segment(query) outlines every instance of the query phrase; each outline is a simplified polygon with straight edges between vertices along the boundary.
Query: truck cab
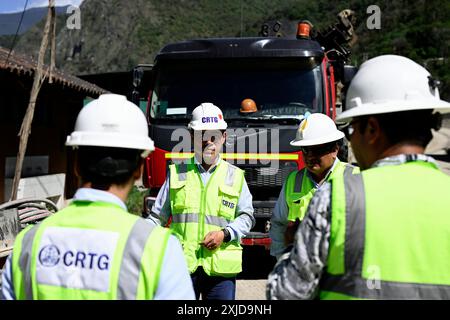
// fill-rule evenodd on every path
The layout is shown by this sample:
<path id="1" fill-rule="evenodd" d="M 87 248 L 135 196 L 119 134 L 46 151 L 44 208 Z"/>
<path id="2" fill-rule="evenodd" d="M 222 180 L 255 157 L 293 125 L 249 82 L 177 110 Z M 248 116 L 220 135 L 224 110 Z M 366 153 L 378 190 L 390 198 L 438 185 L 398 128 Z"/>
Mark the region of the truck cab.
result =
<path id="1" fill-rule="evenodd" d="M 336 115 L 336 103 L 334 65 L 327 55 L 324 47 L 316 40 L 303 36 L 290 38 L 269 37 L 198 39 L 169 44 L 162 48 L 156 56 L 147 89 L 148 97 L 146 112 L 149 125 L 149 134 L 155 143 L 155 150 L 146 160 L 143 182 L 151 190 L 146 202 L 147 214 L 159 190 L 165 180 L 169 164 L 193 157 L 192 150 L 180 148 L 181 139 L 187 139 L 183 132 L 188 132 L 187 126 L 193 109 L 204 102 L 213 103 L 221 109 L 228 124 L 227 139 L 221 154 L 222 158 L 244 170 L 247 183 L 252 194 L 256 224 L 250 233 L 240 241 L 244 245 L 260 245 L 270 248 L 269 230 L 271 214 L 282 187 L 289 173 L 304 168 L 302 152 L 289 144 L 295 137 L 298 126 L 306 113 L 323 113 L 334 119 Z M 246 113 L 240 112 L 242 101 L 252 99 L 257 108 L 256 112 Z"/>

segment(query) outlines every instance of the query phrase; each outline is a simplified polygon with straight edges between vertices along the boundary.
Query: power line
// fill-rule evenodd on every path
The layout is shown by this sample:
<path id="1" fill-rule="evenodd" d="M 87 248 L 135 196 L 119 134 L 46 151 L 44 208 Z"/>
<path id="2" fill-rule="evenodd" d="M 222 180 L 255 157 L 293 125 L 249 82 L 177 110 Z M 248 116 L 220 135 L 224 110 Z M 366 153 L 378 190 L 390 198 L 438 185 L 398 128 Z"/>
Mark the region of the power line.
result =
<path id="1" fill-rule="evenodd" d="M 18 34 L 21 26 L 26 9 L 28 2 L 28 0 L 26 0 L 24 6 L 19 23 L 18 27 L 14 36 L 12 44 L 10 49 L 9 50 L 8 55 L 4 63 L 5 66 L 7 64 L 11 53 L 14 48 L 17 37 Z"/>

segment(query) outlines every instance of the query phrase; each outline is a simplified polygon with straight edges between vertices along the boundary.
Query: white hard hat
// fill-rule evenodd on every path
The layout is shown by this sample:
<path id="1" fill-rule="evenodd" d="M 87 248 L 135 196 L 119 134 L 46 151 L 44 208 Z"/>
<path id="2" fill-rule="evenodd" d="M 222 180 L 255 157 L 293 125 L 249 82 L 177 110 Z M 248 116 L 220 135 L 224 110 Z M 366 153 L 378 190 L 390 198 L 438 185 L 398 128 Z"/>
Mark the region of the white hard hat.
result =
<path id="1" fill-rule="evenodd" d="M 378 57 L 371 59 L 362 64 L 355 76 L 352 80 L 346 96 L 346 106 L 348 110 L 339 115 L 336 119 L 337 122 L 349 122 L 352 118 L 361 116 L 386 113 L 408 111 L 430 109 L 444 113 L 450 111 L 450 104 L 440 99 L 438 89 L 433 85 L 433 81 L 429 72 L 424 68 L 415 62 L 405 57 L 394 55 L 383 55 Z"/>
<path id="2" fill-rule="evenodd" d="M 148 135 L 148 125 L 144 114 L 136 105 L 127 100 L 125 96 L 113 94 L 103 94 L 97 99 L 92 101 L 82 108 L 77 118 L 74 132 L 67 137 L 66 145 L 75 147 L 78 146 L 87 146 L 110 147 L 143 150 L 142 157 L 146 157 L 150 152 L 154 150 L 154 144 Z"/>
<path id="3" fill-rule="evenodd" d="M 294 140 L 289 143 L 293 146 L 311 146 L 323 144 L 339 140 L 345 136 L 343 132 L 339 131 L 336 126 L 332 119 L 324 114 L 318 113 L 313 113 L 308 116 L 301 122 L 297 131 L 295 140 Z"/>
<path id="4" fill-rule="evenodd" d="M 194 130 L 224 130 L 227 128 L 227 124 L 224 119 L 222 111 L 218 107 L 211 103 L 202 103 L 193 110 L 192 115 L 192 119 L 188 125 L 188 128 Z"/>

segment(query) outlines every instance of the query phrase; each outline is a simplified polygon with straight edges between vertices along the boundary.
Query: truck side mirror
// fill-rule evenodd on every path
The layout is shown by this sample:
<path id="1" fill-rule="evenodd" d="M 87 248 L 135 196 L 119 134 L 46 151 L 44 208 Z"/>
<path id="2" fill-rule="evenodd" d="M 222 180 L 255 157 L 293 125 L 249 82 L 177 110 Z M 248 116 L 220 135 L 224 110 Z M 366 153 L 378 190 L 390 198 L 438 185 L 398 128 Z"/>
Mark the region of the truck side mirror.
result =
<path id="1" fill-rule="evenodd" d="M 357 73 L 358 69 L 357 67 L 350 65 L 344 65 L 343 76 L 342 83 L 343 81 L 344 86 L 348 86 L 355 75 Z"/>
<path id="2" fill-rule="evenodd" d="M 350 83 L 356 74 L 358 70 L 358 68 L 354 66 L 348 65 L 344 65 L 342 77 L 342 83 L 343 87 L 341 91 L 342 97 L 341 95 L 342 111 L 348 110 L 347 109 L 345 102 L 345 97 L 350 84 Z"/>
<path id="3" fill-rule="evenodd" d="M 141 83 L 144 73 L 144 72 L 143 68 L 138 66 L 139 67 L 134 68 L 133 71 L 133 86 L 134 88 L 138 88 Z"/>
<path id="4" fill-rule="evenodd" d="M 152 82 L 153 70 L 153 64 L 139 64 L 132 69 L 132 84 L 131 101 L 140 107 L 141 97 L 144 95 L 146 98 L 150 89 L 151 91 L 150 84 L 151 80 Z"/>

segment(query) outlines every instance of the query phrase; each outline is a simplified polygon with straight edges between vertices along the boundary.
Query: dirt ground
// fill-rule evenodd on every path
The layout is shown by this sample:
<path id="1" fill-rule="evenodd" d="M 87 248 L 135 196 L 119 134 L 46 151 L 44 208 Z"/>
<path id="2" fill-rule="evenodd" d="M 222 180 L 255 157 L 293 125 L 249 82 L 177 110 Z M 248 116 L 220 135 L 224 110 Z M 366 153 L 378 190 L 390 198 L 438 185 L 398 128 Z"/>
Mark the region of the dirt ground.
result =
<path id="1" fill-rule="evenodd" d="M 265 290 L 267 279 L 251 280 L 246 280 L 240 279 L 242 280 L 237 280 L 236 287 L 236 300 L 266 300 Z"/>

